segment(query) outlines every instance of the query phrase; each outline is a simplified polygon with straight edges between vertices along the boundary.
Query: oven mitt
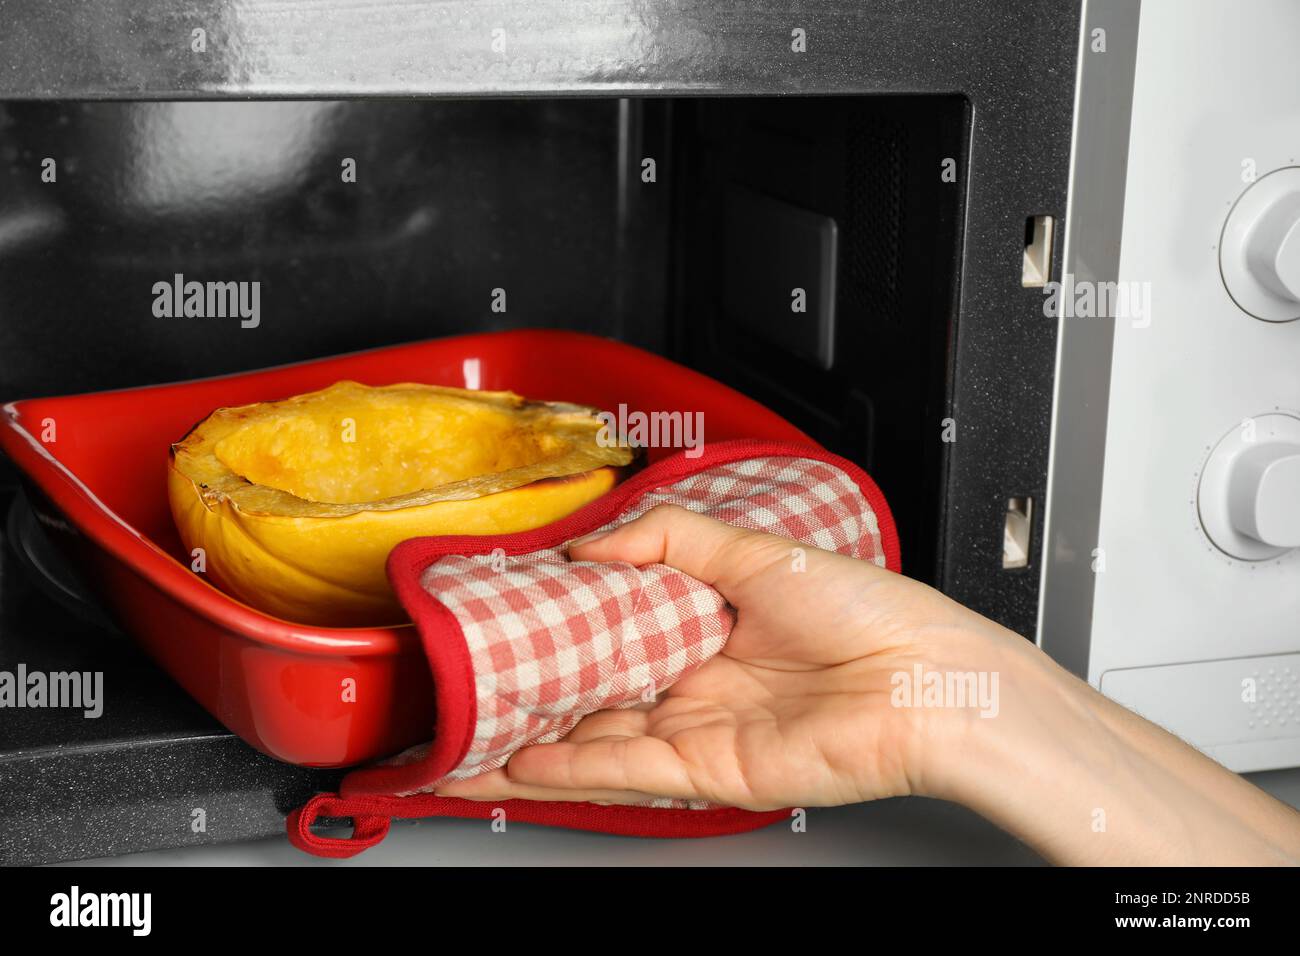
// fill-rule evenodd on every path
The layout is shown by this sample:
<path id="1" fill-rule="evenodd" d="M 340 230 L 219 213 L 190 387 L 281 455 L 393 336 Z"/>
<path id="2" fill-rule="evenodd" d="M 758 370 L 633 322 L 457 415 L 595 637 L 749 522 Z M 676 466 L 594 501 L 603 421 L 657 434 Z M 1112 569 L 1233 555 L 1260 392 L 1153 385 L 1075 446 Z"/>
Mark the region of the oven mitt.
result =
<path id="1" fill-rule="evenodd" d="M 320 794 L 289 816 L 290 841 L 307 852 L 334 857 L 351 856 L 384 839 L 391 817 L 449 816 L 489 818 L 503 810 L 508 819 L 639 836 L 702 836 L 750 830 L 789 816 L 788 811 L 751 812 L 694 801 L 666 800 L 635 806 L 513 800 L 493 803 L 433 796 L 438 785 L 500 768 L 522 746 L 559 740 L 590 712 L 645 704 L 723 648 L 736 614 L 716 590 L 662 563 L 639 568 L 625 562 L 570 562 L 565 547 L 572 539 L 629 522 L 660 504 L 675 504 L 737 526 L 775 534 L 899 570 L 897 537 L 887 505 L 871 479 L 853 464 L 816 447 L 771 442 L 735 441 L 710 445 L 693 459 L 684 452 L 659 461 L 564 520 L 527 532 L 495 536 L 448 536 L 411 539 L 396 547 L 387 561 L 390 581 L 421 635 L 437 698 L 433 739 L 376 766 L 354 771 L 343 780 L 340 795 Z M 310 829 L 320 817 L 353 819 L 354 831 L 348 839 L 323 838 Z"/>

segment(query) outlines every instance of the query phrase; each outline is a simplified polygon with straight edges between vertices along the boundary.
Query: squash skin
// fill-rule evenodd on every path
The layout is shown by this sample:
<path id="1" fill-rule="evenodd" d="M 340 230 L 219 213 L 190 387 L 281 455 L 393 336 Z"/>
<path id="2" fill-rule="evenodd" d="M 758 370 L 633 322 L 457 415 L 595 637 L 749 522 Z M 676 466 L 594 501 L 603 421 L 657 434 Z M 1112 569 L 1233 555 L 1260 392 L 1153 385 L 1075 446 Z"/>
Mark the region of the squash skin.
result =
<path id="1" fill-rule="evenodd" d="M 432 501 L 394 508 L 390 498 L 372 510 L 364 504 L 347 506 L 351 513 L 338 515 L 339 507 L 289 496 L 293 503 L 280 514 L 240 506 L 236 496 L 219 493 L 185 473 L 184 442 L 190 442 L 218 413 L 242 411 L 222 409 L 198 425 L 183 442 L 173 446 L 168 468 L 168 496 L 173 518 L 187 552 L 204 548 L 206 574 L 213 583 L 250 606 L 291 622 L 330 627 L 373 627 L 403 623 L 408 619 L 393 595 L 384 570 L 388 553 L 401 541 L 425 535 L 489 535 L 529 530 L 562 518 L 610 490 L 621 477 L 622 467 L 616 463 L 573 473 L 543 477 L 518 486 L 471 497 Z M 631 460 L 630 449 L 621 456 L 599 452 L 611 461 Z M 557 406 L 570 419 L 575 406 Z"/>

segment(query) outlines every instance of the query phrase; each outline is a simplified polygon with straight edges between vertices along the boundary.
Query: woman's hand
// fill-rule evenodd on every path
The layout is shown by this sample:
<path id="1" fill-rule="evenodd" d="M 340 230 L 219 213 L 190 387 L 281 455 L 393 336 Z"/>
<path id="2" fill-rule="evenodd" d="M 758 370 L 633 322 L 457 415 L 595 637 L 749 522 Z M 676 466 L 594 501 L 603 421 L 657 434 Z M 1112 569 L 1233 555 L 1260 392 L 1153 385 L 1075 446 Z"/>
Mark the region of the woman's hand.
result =
<path id="1" fill-rule="evenodd" d="M 667 564 L 715 587 L 737 609 L 737 622 L 723 651 L 671 687 L 647 709 L 607 711 L 588 716 L 561 742 L 523 748 L 501 770 L 445 786 L 438 793 L 469 798 L 642 802 L 654 796 L 694 799 L 753 809 L 842 804 L 910 793 L 962 802 L 1012 833 L 1055 863 L 1212 864 L 1300 863 L 1300 814 L 1068 674 L 1031 643 L 913 580 L 854 559 L 804 547 L 805 562 L 795 562 L 796 542 L 729 526 L 676 507 L 661 507 L 603 537 L 574 542 L 570 553 L 577 560 Z M 917 673 L 948 686 L 984 687 L 990 696 L 954 699 L 950 693 L 903 702 L 894 693 L 901 681 L 914 683 Z"/>
<path id="2" fill-rule="evenodd" d="M 912 681 L 916 671 L 996 669 L 1000 657 L 1027 643 L 922 584 L 867 563 L 773 536 L 738 529 L 677 507 L 663 506 L 603 537 L 573 543 L 570 553 L 575 560 L 667 564 L 715 587 L 738 610 L 737 622 L 723 651 L 671 687 L 649 708 L 606 711 L 587 716 L 563 742 L 528 747 L 516 753 L 505 769 L 442 787 L 441 794 L 479 799 L 519 798 L 639 802 L 651 795 L 705 800 L 752 809 L 841 804 L 903 794 L 932 793 L 946 775 L 935 758 L 960 752 L 962 735 L 977 713 L 894 706 L 895 674 Z"/>

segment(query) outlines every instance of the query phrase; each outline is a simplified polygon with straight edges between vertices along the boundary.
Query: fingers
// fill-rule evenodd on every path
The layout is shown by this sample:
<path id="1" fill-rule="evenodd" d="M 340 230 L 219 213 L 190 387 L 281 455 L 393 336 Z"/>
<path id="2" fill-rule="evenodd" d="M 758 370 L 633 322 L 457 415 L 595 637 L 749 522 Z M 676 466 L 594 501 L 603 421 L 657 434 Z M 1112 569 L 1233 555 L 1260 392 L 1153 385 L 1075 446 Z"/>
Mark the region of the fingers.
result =
<path id="1" fill-rule="evenodd" d="M 524 748 L 514 755 L 507 766 L 507 774 L 514 784 L 560 791 L 582 791 L 631 792 L 686 799 L 699 797 L 687 771 L 687 766 L 668 741 L 648 736 L 608 737 L 577 743 L 567 741 Z"/>
<path id="2" fill-rule="evenodd" d="M 468 779 L 445 784 L 437 789 L 438 795 L 476 800 L 520 799 L 628 803 L 644 802 L 652 799 L 652 795 L 625 791 L 556 789 L 537 786 L 514 780 L 503 768 Z M 642 735 L 647 731 L 648 719 L 646 711 L 637 709 L 619 709 L 596 712 L 586 717 L 565 737 L 565 741 L 580 743 L 605 737 Z"/>
<path id="3" fill-rule="evenodd" d="M 571 558 L 587 561 L 625 561 L 639 566 L 661 563 L 682 571 L 715 588 L 730 600 L 738 585 L 759 569 L 759 557 L 766 543 L 780 540 L 768 535 L 737 528 L 674 505 L 660 505 L 635 520 L 599 537 L 580 539 L 569 546 Z"/>
<path id="4" fill-rule="evenodd" d="M 578 742 L 566 741 L 523 748 L 512 757 L 507 767 L 466 780 L 451 782 L 438 788 L 437 795 L 477 800 L 496 799 L 523 799 L 623 803 L 646 802 L 654 797 L 699 798 L 682 760 L 667 741 L 645 736 L 609 736 Z"/>
<path id="5" fill-rule="evenodd" d="M 477 777 L 446 784 L 438 788 L 437 795 L 479 801 L 522 799 L 538 801 L 573 802 L 590 802 L 606 804 L 624 804 L 645 803 L 655 799 L 652 795 L 626 791 L 584 790 L 568 790 L 540 787 L 512 781 L 503 768 Z"/>

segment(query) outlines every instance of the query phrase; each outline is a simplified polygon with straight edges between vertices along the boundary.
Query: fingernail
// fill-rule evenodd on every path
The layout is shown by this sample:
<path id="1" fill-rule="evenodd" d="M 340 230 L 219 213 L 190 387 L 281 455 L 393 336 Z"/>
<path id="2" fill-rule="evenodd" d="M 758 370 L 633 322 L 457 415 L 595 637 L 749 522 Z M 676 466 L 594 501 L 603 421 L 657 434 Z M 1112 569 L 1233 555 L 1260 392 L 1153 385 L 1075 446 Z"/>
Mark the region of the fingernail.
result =
<path id="1" fill-rule="evenodd" d="M 584 545 L 604 537 L 610 533 L 608 529 L 590 533 L 570 541 L 568 547 L 571 549 L 576 546 Z"/>

